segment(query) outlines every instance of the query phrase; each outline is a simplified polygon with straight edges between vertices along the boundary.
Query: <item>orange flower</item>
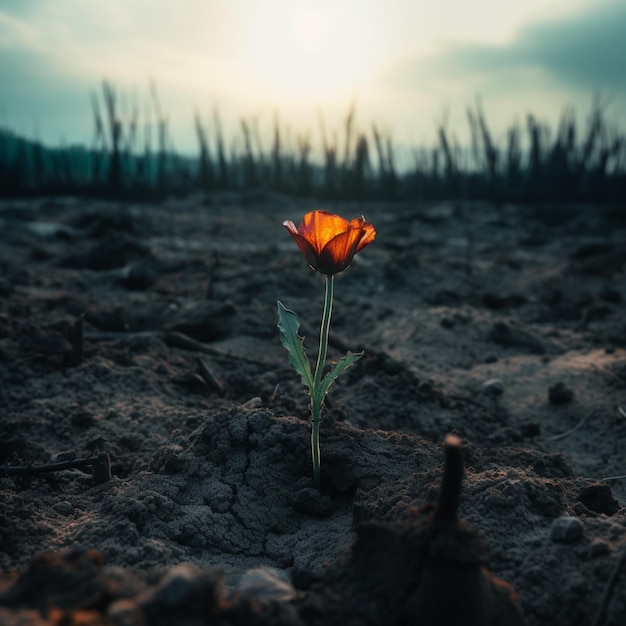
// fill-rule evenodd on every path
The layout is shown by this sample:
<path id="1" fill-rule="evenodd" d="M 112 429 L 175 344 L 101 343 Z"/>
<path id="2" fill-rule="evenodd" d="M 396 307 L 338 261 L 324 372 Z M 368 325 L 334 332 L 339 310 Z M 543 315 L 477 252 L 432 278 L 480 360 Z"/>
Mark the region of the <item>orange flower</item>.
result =
<path id="1" fill-rule="evenodd" d="M 347 270 L 355 254 L 361 250 L 375 239 L 376 232 L 373 226 L 362 217 L 349 221 L 335 214 L 325 211 L 318 210 L 305 214 L 300 225 L 297 229 L 293 222 L 289 220 L 282 222 L 299 247 L 311 268 L 323 274 L 332 275 Z"/>

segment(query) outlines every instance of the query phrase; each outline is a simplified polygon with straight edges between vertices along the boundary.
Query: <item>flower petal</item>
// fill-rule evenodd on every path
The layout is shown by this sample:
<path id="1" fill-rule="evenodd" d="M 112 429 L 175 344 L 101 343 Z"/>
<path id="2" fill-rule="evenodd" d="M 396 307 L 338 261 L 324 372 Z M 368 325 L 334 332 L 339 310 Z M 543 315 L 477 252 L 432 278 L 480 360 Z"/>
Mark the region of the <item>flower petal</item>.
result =
<path id="1" fill-rule="evenodd" d="M 318 210 L 305 214 L 300 225 L 296 228 L 295 224 L 289 220 L 285 220 L 283 224 L 299 247 L 310 267 L 318 272 L 328 275 L 333 275 L 343 271 L 348 268 L 355 254 L 374 240 L 376 235 L 374 227 L 362 217 L 349 221 L 338 215 L 326 211 Z"/>
<path id="2" fill-rule="evenodd" d="M 361 250 L 368 245 L 373 242 L 376 236 L 376 231 L 373 225 L 365 220 L 364 218 L 361 218 L 361 226 L 363 230 L 363 235 L 360 240 L 357 247 L 356 252 L 357 253 Z"/>
<path id="3" fill-rule="evenodd" d="M 360 224 L 356 226 L 352 226 L 347 230 L 337 235 L 326 244 L 319 256 L 319 271 L 325 274 L 335 274 L 343 271 L 347 269 L 357 251 L 358 246 L 363 234 L 363 230 Z"/>
<path id="4" fill-rule="evenodd" d="M 306 213 L 301 224 L 298 229 L 298 233 L 302 236 L 306 238 L 319 255 L 327 243 L 339 234 L 348 230 L 351 226 L 351 222 L 340 216 L 326 211 L 319 210 Z"/>
<path id="5" fill-rule="evenodd" d="M 290 233 L 296 233 L 298 232 L 296 227 L 293 221 L 289 220 L 285 220 L 282 224 Z"/>
<path id="6" fill-rule="evenodd" d="M 298 233 L 293 222 L 284 221 L 283 224 L 299 247 L 307 262 L 314 270 L 319 271 L 318 264 L 318 255 L 309 241 Z"/>

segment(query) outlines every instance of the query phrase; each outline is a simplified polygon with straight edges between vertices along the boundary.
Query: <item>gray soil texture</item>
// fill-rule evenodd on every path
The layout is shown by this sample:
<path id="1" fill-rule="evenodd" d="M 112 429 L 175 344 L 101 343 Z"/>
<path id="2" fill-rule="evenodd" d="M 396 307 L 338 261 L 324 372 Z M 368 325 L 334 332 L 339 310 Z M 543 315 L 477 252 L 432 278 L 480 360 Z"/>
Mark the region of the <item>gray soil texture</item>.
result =
<path id="1" fill-rule="evenodd" d="M 525 625 L 622 626 L 626 623 L 626 214 L 624 207 L 371 203 L 330 204 L 277 196 L 219 194 L 140 203 L 74 198 L 1 201 L 0 209 L 0 625 L 323 624 L 517 624 L 497 603 L 516 596 Z M 377 237 L 337 279 L 328 360 L 362 349 L 365 355 L 330 387 L 321 425 L 322 490 L 312 487 L 308 396 L 279 339 L 276 300 L 298 313 L 309 359 L 316 354 L 324 288 L 323 277 L 310 269 L 282 224 L 319 207 L 350 219 L 362 215 L 376 227 Z M 457 525 L 435 538 L 431 504 L 439 498 L 444 467 L 444 440 L 450 432 L 460 438 L 465 469 Z M 467 620 L 446 622 L 436 611 L 457 601 L 468 608 Z M 34 473 L 39 466 L 66 462 L 58 471 Z"/>

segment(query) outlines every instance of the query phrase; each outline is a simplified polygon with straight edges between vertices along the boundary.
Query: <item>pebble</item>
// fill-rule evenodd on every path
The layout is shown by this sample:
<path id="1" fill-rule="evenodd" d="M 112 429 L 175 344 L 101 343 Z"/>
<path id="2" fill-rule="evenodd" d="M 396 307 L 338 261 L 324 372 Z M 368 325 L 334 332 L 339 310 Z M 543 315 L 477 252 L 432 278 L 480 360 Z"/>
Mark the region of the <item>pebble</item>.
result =
<path id="1" fill-rule="evenodd" d="M 497 397 L 502 395 L 504 391 L 504 385 L 501 379 L 495 378 L 487 380 L 483 383 L 482 388 L 482 392 L 493 397 Z"/>
<path id="2" fill-rule="evenodd" d="M 583 526 L 581 522 L 577 517 L 569 516 L 562 516 L 555 519 L 552 523 L 550 531 L 550 537 L 553 542 L 558 543 L 572 543 L 579 539 L 583 534 Z"/>
<path id="3" fill-rule="evenodd" d="M 448 317 L 442 317 L 440 322 L 442 327 L 445 328 L 449 329 L 454 327 L 454 322 L 452 318 Z"/>
<path id="4" fill-rule="evenodd" d="M 288 601 L 293 599 L 297 594 L 286 573 L 274 568 L 264 567 L 260 567 L 248 570 L 243 574 L 237 586 L 237 591 L 251 595 L 263 600 L 278 601 Z"/>
<path id="5" fill-rule="evenodd" d="M 77 456 L 75 450 L 66 451 L 55 453 L 50 456 L 50 463 L 58 463 L 62 462 L 73 461 Z"/>
<path id="6" fill-rule="evenodd" d="M 136 602 L 129 598 L 122 598 L 113 601 L 109 606 L 106 613 L 108 620 L 115 626 L 131 626 L 135 624 L 139 624 L 143 622 L 143 617 L 139 608 Z"/>
<path id="7" fill-rule="evenodd" d="M 209 592 L 212 582 L 208 575 L 198 567 L 190 563 L 181 563 L 171 568 L 159 583 L 142 597 L 140 604 L 156 613 L 173 609 L 183 606 L 193 606 L 201 598 Z"/>
<path id="8" fill-rule="evenodd" d="M 74 512 L 74 506 L 70 502 L 66 501 L 60 501 L 53 506 L 54 511 L 64 516 L 71 516 Z"/>
<path id="9" fill-rule="evenodd" d="M 559 405 L 568 403 L 572 401 L 574 395 L 573 391 L 566 386 L 563 382 L 558 382 L 549 388 L 548 392 L 549 402 L 554 405 Z"/>

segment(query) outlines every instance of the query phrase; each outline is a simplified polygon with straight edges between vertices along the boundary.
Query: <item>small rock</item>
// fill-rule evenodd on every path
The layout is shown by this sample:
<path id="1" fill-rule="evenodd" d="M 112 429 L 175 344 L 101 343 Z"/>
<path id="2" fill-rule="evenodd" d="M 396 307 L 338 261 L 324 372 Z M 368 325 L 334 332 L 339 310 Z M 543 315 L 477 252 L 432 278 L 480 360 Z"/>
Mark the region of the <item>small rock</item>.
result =
<path id="1" fill-rule="evenodd" d="M 130 290 L 137 290 L 139 291 L 148 289 L 154 282 L 158 275 L 158 271 L 155 265 L 147 260 L 143 259 L 138 261 L 132 262 L 125 266 L 122 270 L 119 282 L 126 288 Z"/>
<path id="2" fill-rule="evenodd" d="M 559 405 L 568 403 L 572 401 L 574 394 L 572 390 L 568 388 L 563 382 L 558 382 L 549 388 L 548 394 L 549 398 L 549 402 L 554 405 Z"/>
<path id="3" fill-rule="evenodd" d="M 619 509 L 619 504 L 614 498 L 610 487 L 605 483 L 593 483 L 583 488 L 579 494 L 578 499 L 588 509 L 594 512 L 608 515 L 609 516 L 614 515 Z"/>
<path id="4" fill-rule="evenodd" d="M 501 379 L 495 378 L 486 381 L 482 384 L 482 392 L 493 397 L 497 397 L 502 395 L 504 391 L 504 385 Z"/>
<path id="5" fill-rule="evenodd" d="M 153 623 L 157 621 L 156 616 L 160 618 L 158 623 L 192 623 L 191 620 L 185 620 L 186 616 L 210 616 L 212 611 L 219 601 L 221 593 L 220 580 L 191 563 L 181 563 L 171 568 L 157 585 L 147 591 L 138 598 L 138 604 L 146 613 Z"/>
<path id="6" fill-rule="evenodd" d="M 50 457 L 50 463 L 57 463 L 71 461 L 75 460 L 77 456 L 75 450 L 62 451 L 64 452 L 53 453 Z"/>
<path id="7" fill-rule="evenodd" d="M 144 621 L 139 607 L 134 599 L 125 598 L 121 598 L 113 601 L 109 606 L 106 612 L 107 617 L 114 626 L 122 626 L 142 623 Z"/>
<path id="8" fill-rule="evenodd" d="M 332 511 L 332 502 L 330 497 L 322 495 L 316 488 L 307 487 L 299 491 L 296 495 L 293 502 L 293 507 L 297 512 L 319 518 L 328 517 Z"/>
<path id="9" fill-rule="evenodd" d="M 66 501 L 57 502 L 53 507 L 54 510 L 61 515 L 66 516 L 72 515 L 74 511 L 74 507 L 70 502 Z"/>
<path id="10" fill-rule="evenodd" d="M 454 322 L 452 318 L 448 317 L 442 317 L 441 320 L 441 327 L 449 329 L 454 327 Z"/>
<path id="11" fill-rule="evenodd" d="M 288 601 L 293 599 L 297 595 L 295 590 L 285 573 L 274 568 L 264 567 L 260 567 L 248 570 L 242 575 L 237 585 L 237 591 L 246 594 L 252 595 L 259 599 L 273 601 Z"/>
<path id="12" fill-rule="evenodd" d="M 583 527 L 582 523 L 578 518 L 570 516 L 563 516 L 555 519 L 552 523 L 550 531 L 550 537 L 553 542 L 558 543 L 572 543 L 582 537 L 583 531 Z"/>

